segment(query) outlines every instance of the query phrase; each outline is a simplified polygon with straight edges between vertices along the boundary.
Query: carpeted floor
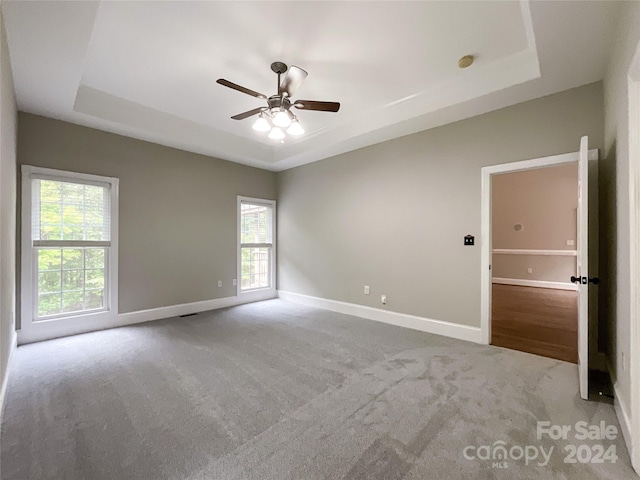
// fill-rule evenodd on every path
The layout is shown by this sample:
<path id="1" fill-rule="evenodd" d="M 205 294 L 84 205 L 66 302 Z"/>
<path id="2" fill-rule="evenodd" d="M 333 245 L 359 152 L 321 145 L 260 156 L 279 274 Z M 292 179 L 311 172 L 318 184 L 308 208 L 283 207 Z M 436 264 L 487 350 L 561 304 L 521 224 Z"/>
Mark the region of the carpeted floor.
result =
<path id="1" fill-rule="evenodd" d="M 630 479 L 634 477 L 612 405 L 579 400 L 576 365 L 501 348 L 473 344 L 275 300 L 24 346 L 14 353 L 1 437 L 1 479 L 128 480 L 305 480 L 328 479 L 368 480 L 467 479 Z M 618 432 L 616 440 L 576 440 L 575 423 L 614 425 Z M 536 421 L 572 426 L 567 440 L 536 439 Z M 564 463 L 575 447 L 583 460 L 604 458 L 596 443 L 609 452 L 602 463 Z M 507 459 L 484 459 L 500 445 L 507 446 Z M 553 448 L 546 466 L 540 448 L 547 453 Z M 613 449 L 618 459 L 611 463 Z"/>

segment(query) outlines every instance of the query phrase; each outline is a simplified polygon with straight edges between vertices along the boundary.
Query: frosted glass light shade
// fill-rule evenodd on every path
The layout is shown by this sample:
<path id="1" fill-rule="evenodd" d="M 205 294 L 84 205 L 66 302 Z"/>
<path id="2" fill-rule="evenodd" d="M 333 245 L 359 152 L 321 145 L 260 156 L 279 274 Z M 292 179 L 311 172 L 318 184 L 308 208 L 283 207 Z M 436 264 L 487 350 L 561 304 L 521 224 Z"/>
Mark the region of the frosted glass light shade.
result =
<path id="1" fill-rule="evenodd" d="M 278 127 L 274 127 L 270 132 L 268 136 L 271 139 L 276 140 L 280 140 L 284 138 L 285 136 L 284 132 L 279 128 Z"/>
<path id="2" fill-rule="evenodd" d="M 260 115 L 253 125 L 252 127 L 255 131 L 264 132 L 268 131 L 272 128 L 268 121 L 264 116 Z"/>
<path id="3" fill-rule="evenodd" d="M 305 130 L 297 119 L 295 119 L 290 126 L 287 131 L 288 134 L 296 136 L 301 135 L 305 133 Z"/>
<path id="4" fill-rule="evenodd" d="M 274 116 L 272 120 L 273 124 L 278 127 L 282 127 L 286 128 L 290 125 L 292 121 L 290 115 L 287 111 L 278 111 Z"/>

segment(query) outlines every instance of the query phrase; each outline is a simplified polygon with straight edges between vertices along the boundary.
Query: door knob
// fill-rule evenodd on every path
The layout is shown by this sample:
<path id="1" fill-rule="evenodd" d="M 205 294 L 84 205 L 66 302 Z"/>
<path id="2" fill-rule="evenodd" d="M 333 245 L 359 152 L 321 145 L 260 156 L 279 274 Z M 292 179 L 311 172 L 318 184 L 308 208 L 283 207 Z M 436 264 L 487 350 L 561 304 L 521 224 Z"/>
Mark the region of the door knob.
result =
<path id="1" fill-rule="evenodd" d="M 597 277 L 590 278 L 586 277 L 581 277 L 571 276 L 570 279 L 572 283 L 583 284 L 593 283 L 594 285 L 598 285 L 599 283 L 599 278 Z"/>

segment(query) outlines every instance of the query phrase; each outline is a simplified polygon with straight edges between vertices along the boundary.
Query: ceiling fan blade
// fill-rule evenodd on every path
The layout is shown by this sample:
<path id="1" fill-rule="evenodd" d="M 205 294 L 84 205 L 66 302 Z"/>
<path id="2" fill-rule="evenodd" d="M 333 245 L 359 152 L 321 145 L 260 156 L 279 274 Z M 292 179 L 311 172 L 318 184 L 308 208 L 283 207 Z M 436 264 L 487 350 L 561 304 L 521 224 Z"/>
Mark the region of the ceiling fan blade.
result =
<path id="1" fill-rule="evenodd" d="M 233 89 L 261 99 L 267 99 L 267 96 L 258 92 L 249 89 L 236 84 L 225 79 L 217 79 L 217 83 L 222 85 Z"/>
<path id="2" fill-rule="evenodd" d="M 296 100 L 293 106 L 299 109 L 321 111 L 333 112 L 337 112 L 340 107 L 340 103 L 338 102 L 310 101 L 312 100 Z"/>
<path id="3" fill-rule="evenodd" d="M 237 120 L 241 120 L 257 114 L 261 112 L 267 108 L 265 107 L 259 107 L 242 113 L 231 117 L 232 119 Z"/>
<path id="4" fill-rule="evenodd" d="M 288 97 L 291 97 L 295 91 L 296 91 L 306 78 L 309 75 L 306 71 L 296 66 L 292 65 L 287 72 L 285 77 L 280 87 L 280 94 L 286 93 Z"/>

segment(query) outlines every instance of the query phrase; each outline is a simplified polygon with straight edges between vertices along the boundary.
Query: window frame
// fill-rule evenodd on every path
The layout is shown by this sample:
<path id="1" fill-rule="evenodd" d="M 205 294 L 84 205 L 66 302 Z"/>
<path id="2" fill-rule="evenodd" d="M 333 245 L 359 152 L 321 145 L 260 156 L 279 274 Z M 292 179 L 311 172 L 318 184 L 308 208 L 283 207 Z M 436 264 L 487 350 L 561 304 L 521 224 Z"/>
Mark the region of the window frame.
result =
<path id="1" fill-rule="evenodd" d="M 276 241 L 277 237 L 276 226 L 276 216 L 277 212 L 276 207 L 276 200 L 271 200 L 237 195 L 237 275 L 236 280 L 237 296 L 245 296 L 257 292 L 276 292 Z M 254 288 L 243 290 L 242 285 L 242 205 L 243 203 L 266 206 L 272 208 L 271 224 L 272 238 L 269 265 L 269 286 Z"/>
<path id="2" fill-rule="evenodd" d="M 87 324 L 93 321 L 102 322 L 116 320 L 118 313 L 118 212 L 119 180 L 116 178 L 23 165 L 21 170 L 22 174 L 21 239 L 21 329 L 29 332 L 40 329 L 64 334 L 65 328 L 79 322 Z M 33 204 L 33 182 L 38 179 L 107 187 L 109 197 L 110 241 L 94 241 L 72 240 L 67 241 L 33 240 L 33 208 L 38 206 Z M 38 286 L 37 255 L 40 248 L 73 248 L 73 246 L 83 248 L 105 248 L 105 280 L 104 307 L 73 312 L 68 312 L 38 317 L 38 299 L 37 290 Z"/>

